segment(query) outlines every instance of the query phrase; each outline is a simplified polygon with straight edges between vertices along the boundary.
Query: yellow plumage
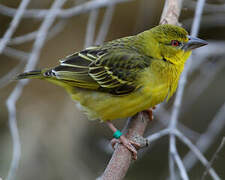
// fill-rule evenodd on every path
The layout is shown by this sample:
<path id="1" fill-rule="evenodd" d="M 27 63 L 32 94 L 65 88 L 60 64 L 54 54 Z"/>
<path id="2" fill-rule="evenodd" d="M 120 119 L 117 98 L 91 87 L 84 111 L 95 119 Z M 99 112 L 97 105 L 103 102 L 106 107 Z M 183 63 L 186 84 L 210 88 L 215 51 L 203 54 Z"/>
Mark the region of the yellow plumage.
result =
<path id="1" fill-rule="evenodd" d="M 80 103 L 90 119 L 99 119 L 103 121 L 107 121 L 115 119 L 129 117 L 139 112 L 154 106 L 171 97 L 175 93 L 180 75 L 183 70 L 186 61 L 190 55 L 192 49 L 205 45 L 205 41 L 198 39 L 191 39 L 183 28 L 170 25 L 161 25 L 137 35 L 123 38 L 106 43 L 101 46 L 91 47 L 67 57 L 62 61 L 60 65 L 54 68 L 41 71 L 33 71 L 19 75 L 18 79 L 27 78 L 38 78 L 47 80 L 65 88 L 75 101 Z"/>

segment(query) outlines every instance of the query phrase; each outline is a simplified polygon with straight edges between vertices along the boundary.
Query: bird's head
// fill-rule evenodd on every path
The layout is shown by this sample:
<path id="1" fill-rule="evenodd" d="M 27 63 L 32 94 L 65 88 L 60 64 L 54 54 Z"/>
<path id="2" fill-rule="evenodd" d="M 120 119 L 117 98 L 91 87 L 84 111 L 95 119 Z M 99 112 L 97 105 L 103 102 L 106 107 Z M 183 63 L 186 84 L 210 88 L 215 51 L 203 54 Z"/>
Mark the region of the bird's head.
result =
<path id="1" fill-rule="evenodd" d="M 181 27 L 176 26 L 167 24 L 163 24 L 165 25 L 160 25 L 153 28 L 149 31 L 151 35 L 154 40 L 154 43 L 155 51 L 158 57 L 156 57 L 164 60 L 176 65 L 177 64 L 184 64 L 190 55 L 192 50 L 194 49 L 208 44 L 207 42 L 198 38 L 196 38 L 189 36 L 186 30 Z"/>

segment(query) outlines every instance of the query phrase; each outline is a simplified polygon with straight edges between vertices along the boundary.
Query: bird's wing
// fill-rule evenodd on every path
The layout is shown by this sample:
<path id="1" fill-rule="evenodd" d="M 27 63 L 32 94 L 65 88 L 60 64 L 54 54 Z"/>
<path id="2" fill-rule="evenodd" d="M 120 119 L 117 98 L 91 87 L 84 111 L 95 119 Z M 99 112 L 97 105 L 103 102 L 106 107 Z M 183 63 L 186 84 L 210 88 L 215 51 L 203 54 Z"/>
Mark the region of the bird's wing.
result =
<path id="1" fill-rule="evenodd" d="M 137 83 L 136 79 L 140 71 L 143 71 L 144 68 L 148 67 L 150 62 L 149 57 L 141 54 L 134 50 L 126 48 L 111 48 L 96 46 L 84 50 L 78 53 L 76 53 L 66 58 L 65 60 L 61 61 L 61 65 L 53 69 L 52 72 L 57 78 L 67 81 L 73 86 L 87 89 L 91 89 L 99 91 L 108 92 L 112 94 L 117 95 L 127 94 L 131 92 L 140 87 Z"/>

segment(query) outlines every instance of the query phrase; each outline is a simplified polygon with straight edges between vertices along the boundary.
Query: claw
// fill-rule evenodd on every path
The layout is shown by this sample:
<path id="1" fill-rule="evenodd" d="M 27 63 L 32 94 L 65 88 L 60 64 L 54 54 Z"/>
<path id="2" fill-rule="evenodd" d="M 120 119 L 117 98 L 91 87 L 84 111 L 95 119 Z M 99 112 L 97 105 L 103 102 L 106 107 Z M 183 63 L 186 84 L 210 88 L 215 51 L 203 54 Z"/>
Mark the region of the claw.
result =
<path id="1" fill-rule="evenodd" d="M 123 135 L 118 139 L 115 139 L 115 138 L 111 140 L 111 144 L 114 150 L 115 148 L 116 143 L 118 143 L 123 144 L 130 152 L 131 150 L 132 156 L 132 157 L 135 161 L 137 158 L 137 152 L 136 147 L 137 149 L 140 148 L 140 144 L 137 143 L 133 141 L 128 139 Z"/>
<path id="2" fill-rule="evenodd" d="M 123 135 L 121 135 L 119 139 L 113 139 L 111 140 L 111 144 L 114 149 L 116 142 L 117 143 L 123 144 L 132 154 L 132 157 L 135 161 L 137 158 L 137 152 L 136 147 L 138 150 L 141 146 L 140 144 L 128 139 Z M 117 128 L 109 121 L 106 122 L 110 129 L 115 133 L 117 130 Z"/>
<path id="3" fill-rule="evenodd" d="M 154 118 L 153 113 L 153 110 L 157 107 L 154 106 L 151 108 L 144 111 L 147 112 L 149 117 L 149 119 L 151 122 Z"/>
<path id="4" fill-rule="evenodd" d="M 118 139 L 113 138 L 110 143 L 111 143 L 112 148 L 115 150 L 115 146 L 118 142 L 118 144 L 121 143 Z"/>

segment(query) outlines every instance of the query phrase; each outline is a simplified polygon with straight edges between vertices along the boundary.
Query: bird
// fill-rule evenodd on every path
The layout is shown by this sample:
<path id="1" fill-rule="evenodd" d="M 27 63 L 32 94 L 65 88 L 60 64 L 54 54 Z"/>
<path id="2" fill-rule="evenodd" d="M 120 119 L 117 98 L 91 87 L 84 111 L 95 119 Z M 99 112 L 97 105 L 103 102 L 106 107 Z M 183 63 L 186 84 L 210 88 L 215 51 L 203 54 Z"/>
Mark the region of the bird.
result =
<path id="1" fill-rule="evenodd" d="M 147 110 L 164 101 L 168 101 L 175 92 L 177 88 L 180 76 L 187 60 L 191 54 L 192 50 L 208 44 L 206 41 L 196 37 L 191 37 L 185 29 L 178 26 L 167 24 L 163 24 L 152 28 L 136 35 L 125 37 L 103 43 L 102 45 L 94 45 L 66 57 L 60 60 L 60 64 L 56 67 L 26 72 L 18 75 L 16 79 L 43 79 L 65 88 L 66 90 L 77 103 L 90 120 L 94 120 L 99 119 L 107 124 L 113 132 L 113 137 L 130 150 L 135 159 L 137 155 L 136 147 L 138 144 L 128 139 L 113 125 L 112 120 L 130 117 L 141 111 Z"/>

